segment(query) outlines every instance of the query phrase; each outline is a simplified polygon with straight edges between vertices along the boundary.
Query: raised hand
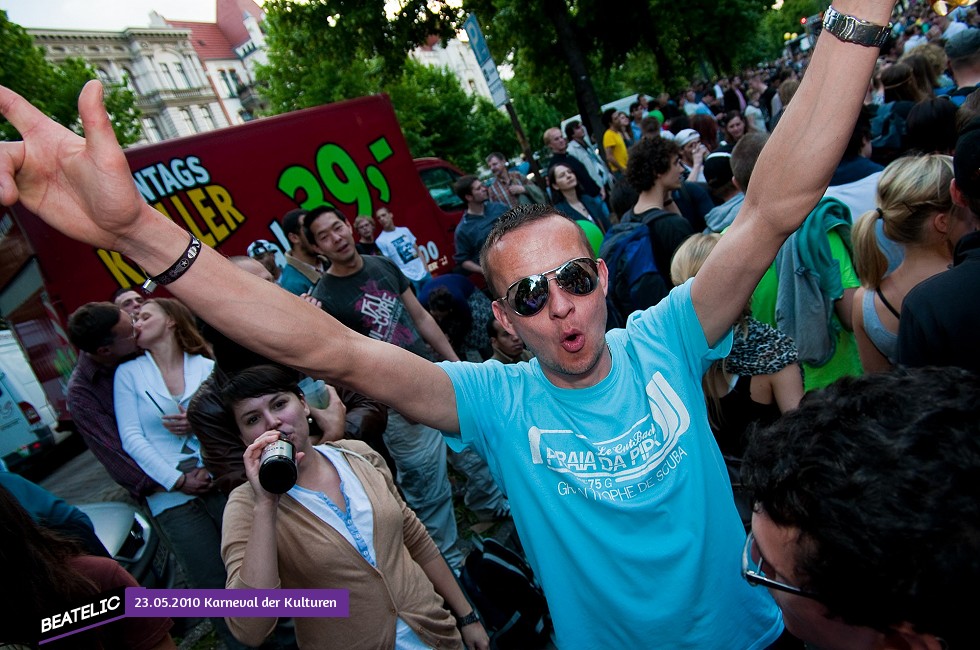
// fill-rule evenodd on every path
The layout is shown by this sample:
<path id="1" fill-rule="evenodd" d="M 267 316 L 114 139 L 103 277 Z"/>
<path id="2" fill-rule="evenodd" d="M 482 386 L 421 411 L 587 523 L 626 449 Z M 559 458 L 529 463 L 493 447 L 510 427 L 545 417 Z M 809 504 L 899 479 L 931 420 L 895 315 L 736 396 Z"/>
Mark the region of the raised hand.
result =
<path id="1" fill-rule="evenodd" d="M 25 207 L 68 236 L 102 248 L 117 249 L 120 237 L 135 233 L 139 227 L 139 216 L 146 205 L 136 188 L 126 159 L 116 139 L 104 107 L 102 85 L 97 81 L 89 81 L 79 97 L 79 110 L 86 137 L 82 138 L 49 118 L 16 93 L 0 85 L 0 112 L 21 134 L 23 141 L 0 142 L 0 204 L 9 205 L 19 200 Z"/>

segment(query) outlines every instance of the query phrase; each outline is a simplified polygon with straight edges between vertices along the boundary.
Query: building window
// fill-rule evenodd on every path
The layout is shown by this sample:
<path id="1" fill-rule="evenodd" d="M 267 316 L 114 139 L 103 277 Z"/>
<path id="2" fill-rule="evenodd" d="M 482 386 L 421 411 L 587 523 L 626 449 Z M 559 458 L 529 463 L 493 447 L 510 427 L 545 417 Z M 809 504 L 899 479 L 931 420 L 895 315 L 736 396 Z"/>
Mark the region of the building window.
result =
<path id="1" fill-rule="evenodd" d="M 139 95 L 139 90 L 135 82 L 134 76 L 132 72 L 129 68 L 123 68 L 123 82 L 127 87 L 130 90 Z"/>
<path id="2" fill-rule="evenodd" d="M 166 63 L 161 63 L 160 67 L 164 77 L 165 82 L 168 88 L 175 89 L 177 88 L 173 75 L 169 67 Z"/>
<path id="3" fill-rule="evenodd" d="M 219 73 L 224 84 L 228 91 L 228 97 L 237 97 L 237 89 L 235 85 L 233 85 L 231 80 L 228 75 L 227 71 L 221 69 Z"/>
<path id="4" fill-rule="evenodd" d="M 179 77 L 184 82 L 184 87 L 188 88 L 192 88 L 193 86 L 185 70 L 183 65 L 180 63 L 175 63 L 175 68 Z"/>
<path id="5" fill-rule="evenodd" d="M 143 130 L 145 139 L 152 143 L 161 141 L 163 139 L 155 119 L 151 118 L 145 118 L 143 121 Z"/>
<path id="6" fill-rule="evenodd" d="M 195 133 L 199 130 L 196 123 L 193 118 L 193 117 L 188 109 L 180 109 L 180 113 L 183 120 L 187 128 L 191 133 Z"/>
<path id="7" fill-rule="evenodd" d="M 205 124 L 205 130 L 209 130 L 208 131 L 216 129 L 216 125 L 214 119 L 213 114 L 208 106 L 200 106 L 200 110 Z"/>
<path id="8" fill-rule="evenodd" d="M 233 95 L 237 97 L 238 89 L 244 85 L 241 80 L 236 70 L 231 70 L 229 71 L 233 85 L 234 90 Z"/>

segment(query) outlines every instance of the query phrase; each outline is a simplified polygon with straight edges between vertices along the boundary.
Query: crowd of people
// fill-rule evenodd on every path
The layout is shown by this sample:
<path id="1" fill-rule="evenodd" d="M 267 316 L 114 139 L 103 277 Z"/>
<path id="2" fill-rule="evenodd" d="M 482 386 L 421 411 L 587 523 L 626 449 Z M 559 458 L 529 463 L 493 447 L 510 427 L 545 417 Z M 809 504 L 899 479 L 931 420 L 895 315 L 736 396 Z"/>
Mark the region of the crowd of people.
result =
<path id="1" fill-rule="evenodd" d="M 980 92 L 980 34 L 973 9 L 940 16 L 916 3 L 896 18 L 893 0 L 835 0 L 833 12 L 871 25 L 864 32 L 826 26 L 809 59 L 796 55 L 778 67 L 693 86 L 674 100 L 664 96 L 602 115 L 606 130 L 594 145 L 579 122 L 542 134 L 551 156 L 543 187 L 509 170 L 503 153 L 488 154 L 489 181 L 463 175 L 454 191 L 467 206 L 456 231 L 456 273 L 433 278 L 415 236 L 386 205 L 351 221 L 337 209 L 291 210 L 280 221 L 291 251 L 258 240 L 240 257 L 226 260 L 140 201 L 93 82 L 79 99 L 86 140 L 56 125 L 14 93 L 0 87 L 0 111 L 26 138 L 0 145 L 0 202 L 18 201 L 68 237 L 124 253 L 166 285 L 175 299 L 149 298 L 131 289 L 72 313 L 67 334 L 80 353 L 67 398 L 86 442 L 109 472 L 155 519 L 194 587 L 347 588 L 351 595 L 350 619 L 230 618 L 213 622 L 227 647 L 489 647 L 491 637 L 453 574 L 463 566 L 448 466 L 465 478 L 466 506 L 485 521 L 513 518 L 522 548 L 547 598 L 556 647 L 961 648 L 971 639 L 972 582 L 979 578 L 980 352 L 975 249 L 980 238 Z M 64 564 L 65 585 L 40 585 L 36 595 L 58 603 L 94 588 L 76 575 L 83 549 L 34 532 L 38 562 Z M 297 482 L 283 494 L 272 493 L 258 479 L 262 452 L 282 439 L 296 448 Z M 646 245 L 646 290 L 623 295 L 621 284 L 641 258 L 612 250 L 626 239 Z M 25 519 L 0 490 L 0 527 Z M 171 643 L 164 621 L 149 625 L 148 645 Z"/>

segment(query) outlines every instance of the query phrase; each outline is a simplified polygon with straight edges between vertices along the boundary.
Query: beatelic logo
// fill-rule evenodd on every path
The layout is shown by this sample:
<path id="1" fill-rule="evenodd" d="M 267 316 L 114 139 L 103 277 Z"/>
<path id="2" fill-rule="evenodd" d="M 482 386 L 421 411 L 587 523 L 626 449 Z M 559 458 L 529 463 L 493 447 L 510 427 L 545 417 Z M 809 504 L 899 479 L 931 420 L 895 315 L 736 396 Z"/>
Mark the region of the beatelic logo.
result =
<path id="1" fill-rule="evenodd" d="M 88 600 L 78 602 L 74 607 L 62 611 L 52 612 L 41 618 L 39 625 L 39 645 L 117 620 L 125 616 L 125 586 L 92 596 Z"/>

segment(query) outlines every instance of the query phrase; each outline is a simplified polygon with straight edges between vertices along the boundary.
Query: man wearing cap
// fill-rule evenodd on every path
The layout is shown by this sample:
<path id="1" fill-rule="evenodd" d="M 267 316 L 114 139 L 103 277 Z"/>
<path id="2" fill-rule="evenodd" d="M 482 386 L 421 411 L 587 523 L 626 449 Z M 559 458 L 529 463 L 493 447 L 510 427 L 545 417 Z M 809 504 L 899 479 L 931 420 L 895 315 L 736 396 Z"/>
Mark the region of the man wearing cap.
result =
<path id="1" fill-rule="evenodd" d="M 704 173 L 707 184 L 713 196 L 722 202 L 707 213 L 705 218 L 707 227 L 711 232 L 721 232 L 733 222 L 739 211 L 744 200 L 744 193 L 735 186 L 731 164 L 732 154 L 724 152 L 715 152 L 708 155 L 704 163 Z"/>
<path id="2" fill-rule="evenodd" d="M 285 255 L 286 264 L 278 281 L 279 285 L 294 295 L 301 295 L 309 292 L 322 275 L 325 269 L 324 261 L 310 244 L 303 232 L 303 222 L 306 214 L 305 210 L 297 208 L 289 211 L 284 215 L 280 223 L 282 229 L 290 244 L 291 248 Z"/>
<path id="3" fill-rule="evenodd" d="M 695 182 L 705 182 L 703 170 L 703 159 L 708 153 L 707 149 L 701 142 L 700 135 L 695 129 L 683 129 L 676 134 L 674 141 L 679 148 L 683 167 L 686 172 L 686 179 Z"/>
<path id="4" fill-rule="evenodd" d="M 980 237 L 978 216 L 980 212 L 980 119 L 974 119 L 958 139 L 954 157 L 954 178 L 951 182 L 950 191 L 954 205 L 951 216 L 952 226 L 948 235 L 955 247 L 953 268 L 922 282 L 911 290 L 903 302 L 899 331 L 898 359 L 901 364 L 913 366 L 933 365 L 962 367 L 980 373 L 980 337 L 976 334 L 980 321 Z"/>
<path id="5" fill-rule="evenodd" d="M 276 259 L 280 253 L 278 246 L 264 239 L 260 239 L 255 241 L 247 247 L 247 252 L 248 256 L 258 261 L 265 266 L 275 281 L 278 281 L 282 271 Z"/>
<path id="6" fill-rule="evenodd" d="M 945 50 L 949 63 L 951 74 L 955 83 L 955 87 L 948 87 L 937 92 L 938 96 L 948 97 L 957 106 L 962 105 L 968 96 L 975 91 L 980 84 L 980 29 L 965 29 L 950 37 L 946 42 Z"/>

